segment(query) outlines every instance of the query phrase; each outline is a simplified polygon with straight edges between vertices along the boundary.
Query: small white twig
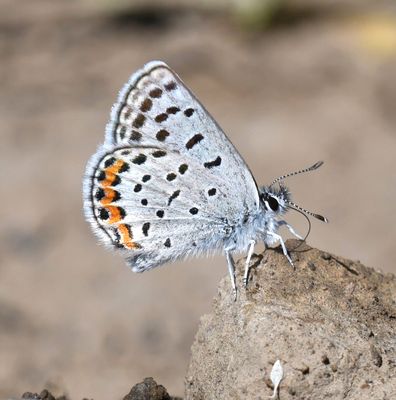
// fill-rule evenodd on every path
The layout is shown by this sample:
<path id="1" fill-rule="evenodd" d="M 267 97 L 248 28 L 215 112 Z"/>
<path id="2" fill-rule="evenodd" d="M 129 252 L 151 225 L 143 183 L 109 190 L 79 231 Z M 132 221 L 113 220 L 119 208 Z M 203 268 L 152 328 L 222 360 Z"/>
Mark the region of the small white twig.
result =
<path id="1" fill-rule="evenodd" d="M 275 398 L 279 398 L 279 394 L 278 390 L 280 383 L 283 378 L 283 369 L 279 359 L 274 364 L 273 366 L 270 374 L 270 378 L 274 386 L 273 395 L 269 397 L 273 399 Z"/>

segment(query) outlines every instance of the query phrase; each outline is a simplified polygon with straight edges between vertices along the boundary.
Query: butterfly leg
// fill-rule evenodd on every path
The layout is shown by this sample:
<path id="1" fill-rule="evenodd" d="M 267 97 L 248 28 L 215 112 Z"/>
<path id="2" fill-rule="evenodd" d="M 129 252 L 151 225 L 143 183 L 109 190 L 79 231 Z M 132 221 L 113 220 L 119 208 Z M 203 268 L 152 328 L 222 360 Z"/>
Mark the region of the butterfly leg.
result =
<path id="1" fill-rule="evenodd" d="M 267 235 L 270 235 L 275 241 L 279 241 L 281 245 L 283 252 L 283 253 L 289 262 L 292 267 L 295 268 L 295 267 L 288 253 L 284 242 L 282 237 L 278 234 L 273 232 L 267 232 Z"/>
<path id="2" fill-rule="evenodd" d="M 293 227 L 286 222 L 287 221 L 282 220 L 278 222 L 279 226 L 285 226 L 290 232 L 292 234 L 296 237 L 301 240 L 305 240 L 298 234 L 297 234 Z"/>
<path id="3" fill-rule="evenodd" d="M 256 243 L 253 239 L 249 243 L 249 248 L 246 260 L 243 281 L 245 288 L 247 287 L 249 270 L 250 268 L 249 266 L 252 255 L 253 255 L 254 247 Z"/>
<path id="4" fill-rule="evenodd" d="M 237 299 L 237 292 L 235 274 L 235 264 L 233 259 L 231 253 L 230 249 L 225 249 L 225 253 L 227 261 L 227 264 L 231 280 L 231 282 L 234 294 L 234 301 L 238 300 Z"/>

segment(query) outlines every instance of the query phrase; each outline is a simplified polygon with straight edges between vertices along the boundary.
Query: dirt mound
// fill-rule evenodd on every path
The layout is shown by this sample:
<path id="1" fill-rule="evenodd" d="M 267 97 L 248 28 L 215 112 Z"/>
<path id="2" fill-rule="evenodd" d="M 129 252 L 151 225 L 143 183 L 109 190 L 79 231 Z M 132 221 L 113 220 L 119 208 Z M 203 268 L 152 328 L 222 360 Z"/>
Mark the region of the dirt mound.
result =
<path id="1" fill-rule="evenodd" d="M 281 399 L 307 398 L 318 399 L 333 398 L 368 400 L 396 397 L 396 310 L 395 306 L 396 280 L 392 274 L 384 275 L 359 263 L 341 258 L 304 245 L 291 252 L 296 266 L 295 272 L 279 249 L 269 250 L 255 258 L 257 266 L 251 270 L 248 291 L 240 290 L 239 299 L 234 303 L 229 279 L 222 279 L 212 313 L 203 317 L 192 350 L 192 356 L 186 383 L 186 399 L 248 399 L 265 398 L 273 393 L 269 377 L 272 366 L 277 359 L 281 360 L 284 370 L 284 379 L 281 385 Z M 238 280 L 242 286 L 243 260 L 239 264 Z M 298 242 L 288 241 L 289 250 L 296 247 Z"/>

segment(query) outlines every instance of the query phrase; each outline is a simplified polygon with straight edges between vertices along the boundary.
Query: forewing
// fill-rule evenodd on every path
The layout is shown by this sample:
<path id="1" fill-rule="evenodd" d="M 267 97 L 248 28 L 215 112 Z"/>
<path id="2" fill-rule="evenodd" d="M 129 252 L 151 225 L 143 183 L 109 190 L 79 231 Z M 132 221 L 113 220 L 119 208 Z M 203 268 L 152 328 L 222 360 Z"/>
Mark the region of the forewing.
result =
<path id="1" fill-rule="evenodd" d="M 223 185 L 230 187 L 228 191 L 232 193 L 230 199 L 241 213 L 257 211 L 259 202 L 256 184 L 248 167 L 238 152 L 215 121 L 177 75 L 164 62 L 154 61 L 147 64 L 140 70 L 131 76 L 130 80 L 120 92 L 117 103 L 113 107 L 111 118 L 106 130 L 106 139 L 105 144 L 113 146 L 124 145 L 158 147 L 162 147 L 185 155 L 186 159 L 190 159 L 209 171 L 211 176 L 221 178 Z"/>

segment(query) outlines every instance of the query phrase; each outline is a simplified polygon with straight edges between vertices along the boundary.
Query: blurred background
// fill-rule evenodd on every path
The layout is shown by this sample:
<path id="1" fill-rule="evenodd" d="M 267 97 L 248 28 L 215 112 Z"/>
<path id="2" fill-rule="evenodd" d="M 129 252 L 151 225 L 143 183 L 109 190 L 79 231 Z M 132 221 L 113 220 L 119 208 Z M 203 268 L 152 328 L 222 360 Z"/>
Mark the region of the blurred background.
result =
<path id="1" fill-rule="evenodd" d="M 0 398 L 48 388 L 78 398 L 87 397 L 99 400 L 122 398 L 133 384 L 151 375 L 174 395 L 182 395 L 190 348 L 201 315 L 209 312 L 219 279 L 227 273 L 223 257 L 178 263 L 139 275 L 131 273 L 120 257 L 99 247 L 82 215 L 81 182 L 86 162 L 104 137 L 104 128 L 117 93 L 131 73 L 153 58 L 166 61 L 183 79 L 215 117 L 250 166 L 258 182 L 267 184 L 276 176 L 325 160 L 325 165 L 317 172 L 292 178 L 288 182 L 297 204 L 327 216 L 331 222 L 328 226 L 314 220 L 308 244 L 356 260 L 385 272 L 395 272 L 396 209 L 396 6 L 394 1 L 338 0 L 206 0 L 135 1 L 131 0 L 0 0 L 0 151 L 2 212 L 0 254 Z M 300 233 L 308 228 L 300 215 L 289 215 L 289 219 Z"/>

